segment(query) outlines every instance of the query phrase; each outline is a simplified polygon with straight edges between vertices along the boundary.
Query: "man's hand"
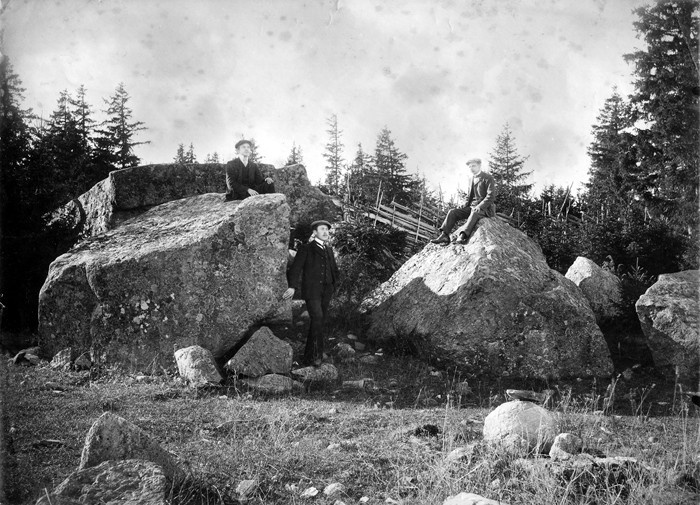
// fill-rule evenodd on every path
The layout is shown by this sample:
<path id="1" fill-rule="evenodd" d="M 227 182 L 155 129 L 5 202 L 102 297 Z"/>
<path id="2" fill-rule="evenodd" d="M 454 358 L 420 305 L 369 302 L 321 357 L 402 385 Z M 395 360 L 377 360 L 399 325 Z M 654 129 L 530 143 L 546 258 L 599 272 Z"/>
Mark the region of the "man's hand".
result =
<path id="1" fill-rule="evenodd" d="M 282 297 L 284 300 L 288 300 L 292 298 L 294 296 L 295 290 L 296 289 L 289 287 L 285 292 Z"/>
<path id="2" fill-rule="evenodd" d="M 273 183 L 273 179 L 269 177 L 268 176 L 265 180 L 265 181 L 267 184 L 271 184 Z"/>
<path id="3" fill-rule="evenodd" d="M 250 196 L 254 196 L 260 194 L 257 191 L 251 188 L 248 189 L 248 193 Z"/>

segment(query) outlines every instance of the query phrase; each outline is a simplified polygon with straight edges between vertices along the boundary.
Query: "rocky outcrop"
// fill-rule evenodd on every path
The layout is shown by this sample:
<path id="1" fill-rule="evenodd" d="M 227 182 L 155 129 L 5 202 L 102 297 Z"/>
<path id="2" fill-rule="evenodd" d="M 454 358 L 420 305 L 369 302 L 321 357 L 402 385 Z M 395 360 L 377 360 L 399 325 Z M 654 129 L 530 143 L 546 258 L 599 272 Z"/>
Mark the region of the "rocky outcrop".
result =
<path id="1" fill-rule="evenodd" d="M 37 501 L 37 505 L 112 504 L 157 505 L 167 505 L 166 497 L 171 485 L 159 466 L 151 462 L 132 459 L 119 461 L 106 461 L 94 467 L 80 469 L 72 473 L 50 493 L 48 492 Z"/>
<path id="2" fill-rule="evenodd" d="M 682 381 L 696 387 L 700 378 L 700 304 L 698 299 L 700 292 L 700 270 L 689 270 L 676 273 L 660 275 L 657 282 L 650 287 L 636 303 L 636 310 L 656 367 L 669 378 L 677 377 Z"/>
<path id="3" fill-rule="evenodd" d="M 277 338 L 268 327 L 262 327 L 254 333 L 251 337 L 226 364 L 225 368 L 231 372 L 249 377 L 260 377 L 267 374 L 288 374 L 291 370 L 293 359 L 293 350 L 290 344 Z"/>
<path id="4" fill-rule="evenodd" d="M 517 400 L 504 403 L 495 409 L 485 418 L 483 432 L 484 440 L 506 445 L 510 448 L 521 448 L 526 451 L 548 452 L 551 447 L 557 433 L 556 421 L 549 411 L 531 402 Z"/>
<path id="5" fill-rule="evenodd" d="M 143 213 L 150 208 L 170 201 L 210 193 L 220 193 L 222 198 L 226 190 L 224 164 L 155 164 L 112 171 L 107 178 L 98 183 L 85 193 L 54 212 L 54 221 L 59 221 L 69 235 L 88 237 L 113 229 L 125 221 Z M 293 227 L 301 223 L 307 225 L 317 219 L 327 219 L 332 221 L 341 214 L 340 208 L 334 204 L 332 198 L 324 194 L 309 182 L 304 165 L 297 164 L 275 169 L 272 165 L 262 165 L 261 170 L 275 180 L 276 191 L 285 195 L 291 208 L 290 222 Z"/>
<path id="6" fill-rule="evenodd" d="M 438 359 L 467 369 L 470 373 L 527 377 L 603 376 L 613 372 L 610 354 L 589 303 L 574 283 L 548 267 L 540 248 L 522 232 L 496 219 L 482 219 L 467 245 L 429 245 L 411 258 L 386 282 L 379 287 L 363 305 L 369 312 L 369 336 L 377 340 L 416 347 Z"/>
<path id="7" fill-rule="evenodd" d="M 566 278 L 572 281 L 579 287 L 590 304 L 599 324 L 607 322 L 618 316 L 620 311 L 619 306 L 621 302 L 620 283 L 618 277 L 608 270 L 602 268 L 592 261 L 584 257 L 577 257 L 566 273 Z"/>
<path id="8" fill-rule="evenodd" d="M 158 363 L 172 364 L 174 350 L 196 344 L 208 349 L 218 358 L 235 346 L 250 327 L 272 319 L 291 319 L 290 302 L 279 302 L 287 286 L 285 273 L 289 232 L 289 209 L 282 194 L 256 196 L 241 202 L 225 202 L 221 194 L 207 194 L 161 204 L 126 222 L 122 226 L 86 240 L 53 262 L 40 294 L 39 319 L 40 342 L 47 356 L 70 346 L 77 353 L 92 348 L 94 357 L 143 369 Z"/>

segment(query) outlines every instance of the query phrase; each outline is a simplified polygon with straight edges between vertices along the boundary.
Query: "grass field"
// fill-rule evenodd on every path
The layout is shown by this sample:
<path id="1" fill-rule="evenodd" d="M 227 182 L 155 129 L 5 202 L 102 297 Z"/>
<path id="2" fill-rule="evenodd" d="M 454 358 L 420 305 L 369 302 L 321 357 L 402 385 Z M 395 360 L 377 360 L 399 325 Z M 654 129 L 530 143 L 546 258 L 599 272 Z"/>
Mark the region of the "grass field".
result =
<path id="1" fill-rule="evenodd" d="M 2 363 L 3 425 L 6 439 L 5 482 L 8 503 L 29 504 L 62 481 L 78 465 L 84 439 L 91 424 L 107 409 L 141 426 L 189 467 L 193 477 L 189 496 L 200 496 L 199 503 L 235 503 L 237 484 L 248 478 L 259 483 L 248 504 L 356 503 L 364 496 L 372 503 L 441 504 L 448 496 L 467 491 L 513 504 L 613 503 L 694 504 L 700 500 L 700 429 L 697 409 L 674 390 L 673 384 L 649 383 L 654 378 L 639 372 L 629 381 L 574 381 L 570 384 L 548 384 L 556 393 L 551 409 L 557 414 L 561 431 L 570 431 L 582 437 L 589 453 L 635 457 L 650 470 L 629 469 L 623 481 L 598 478 L 588 489 L 554 474 L 546 457 L 522 459 L 521 455 L 504 453 L 481 442 L 482 421 L 491 409 L 503 401 L 505 387 L 535 385 L 469 382 L 473 393 L 459 392 L 460 377 L 434 370 L 410 357 L 385 357 L 380 365 L 339 364 L 342 379 L 373 378 L 373 389 L 345 390 L 333 385 L 280 398 L 265 398 L 232 386 L 196 391 L 171 375 L 131 375 L 115 370 L 96 372 L 56 372 L 46 365 L 23 367 Z M 453 448 L 470 446 L 469 455 L 456 463 L 446 460 Z M 331 497 L 323 496 L 324 486 L 340 482 L 345 490 Z M 314 498 L 302 498 L 301 492 L 312 486 L 321 491 Z M 182 490 L 174 503 L 187 503 Z M 615 400 L 603 402 L 613 388 Z"/>

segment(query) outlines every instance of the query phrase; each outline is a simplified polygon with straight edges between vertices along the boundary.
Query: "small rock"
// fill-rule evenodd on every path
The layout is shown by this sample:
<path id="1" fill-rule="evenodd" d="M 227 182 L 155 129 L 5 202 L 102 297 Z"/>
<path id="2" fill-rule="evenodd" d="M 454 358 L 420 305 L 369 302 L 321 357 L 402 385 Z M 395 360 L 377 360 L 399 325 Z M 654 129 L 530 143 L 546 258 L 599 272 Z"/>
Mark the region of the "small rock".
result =
<path id="1" fill-rule="evenodd" d="M 326 486 L 323 491 L 324 495 L 329 496 L 329 497 L 339 493 L 345 492 L 345 488 L 343 484 L 339 483 L 333 483 Z"/>
<path id="2" fill-rule="evenodd" d="M 74 364 L 76 371 L 88 370 L 92 367 L 92 363 L 89 352 L 84 352 L 75 360 Z"/>
<path id="3" fill-rule="evenodd" d="M 339 412 L 337 408 L 332 408 L 327 412 L 331 415 L 338 414 L 338 412 Z"/>
<path id="4" fill-rule="evenodd" d="M 443 505 L 509 505 L 504 502 L 497 501 L 486 498 L 482 496 L 471 493 L 462 492 L 457 495 L 450 497 L 443 502 Z"/>
<path id="5" fill-rule="evenodd" d="M 369 354 L 371 355 L 366 355 L 361 357 L 359 360 L 361 363 L 369 365 L 375 365 L 379 364 L 380 360 L 379 356 Z"/>
<path id="6" fill-rule="evenodd" d="M 452 450 L 446 457 L 446 462 L 454 462 L 471 459 L 474 452 L 474 446 L 465 446 L 463 447 L 458 447 Z"/>
<path id="7" fill-rule="evenodd" d="M 538 403 L 544 403 L 548 397 L 545 394 L 527 390 L 520 390 L 508 389 L 506 391 L 506 395 L 513 400 L 517 400 L 528 401 Z"/>
<path id="8" fill-rule="evenodd" d="M 557 460 L 565 460 L 570 459 L 574 455 L 580 453 L 583 446 L 583 441 L 576 435 L 569 433 L 562 433 L 556 436 L 549 452 L 550 458 Z"/>
<path id="9" fill-rule="evenodd" d="M 374 381 L 368 378 L 363 378 L 363 379 L 348 381 L 342 381 L 342 389 L 370 389 L 373 387 Z"/>
<path id="10" fill-rule="evenodd" d="M 359 503 L 368 503 L 370 499 L 366 496 L 364 496 L 359 499 Z"/>
<path id="11" fill-rule="evenodd" d="M 29 353 L 25 353 L 24 355 L 24 359 L 30 364 L 34 366 L 38 365 L 40 362 L 40 358 L 35 354 Z"/>
<path id="12" fill-rule="evenodd" d="M 72 352 L 72 348 L 69 347 L 56 353 L 52 359 L 49 366 L 53 369 L 57 369 L 66 370 L 70 367 L 71 361 Z"/>
<path id="13" fill-rule="evenodd" d="M 354 343 L 354 347 L 356 351 L 360 351 L 361 352 L 365 350 L 367 345 L 359 341 L 355 341 Z"/>
<path id="14" fill-rule="evenodd" d="M 494 442 L 506 442 L 509 446 L 516 442 L 515 438 L 520 438 L 526 443 L 527 451 L 548 452 L 556 435 L 556 420 L 549 411 L 531 402 L 515 401 L 503 403 L 490 413 L 484 420 L 483 434 L 484 440 Z"/>
<path id="15" fill-rule="evenodd" d="M 252 377 L 260 377 L 267 374 L 288 374 L 291 370 L 293 359 L 293 351 L 292 346 L 276 337 L 268 327 L 263 326 L 257 330 L 233 357 L 226 363 L 225 368 L 236 374 Z"/>
<path id="16" fill-rule="evenodd" d="M 318 489 L 312 486 L 304 490 L 301 494 L 301 498 L 310 498 L 314 497 L 318 495 L 319 491 Z"/>
<path id="17" fill-rule="evenodd" d="M 258 378 L 242 379 L 241 383 L 260 393 L 274 395 L 279 395 L 286 394 L 292 391 L 294 387 L 294 381 L 289 377 L 277 374 L 269 374 Z"/>
<path id="18" fill-rule="evenodd" d="M 347 339 L 355 341 L 359 339 L 358 338 L 356 335 L 352 334 L 347 334 Z"/>
<path id="19" fill-rule="evenodd" d="M 215 365 L 212 353 L 208 350 L 196 345 L 174 351 L 175 359 L 177 363 L 179 374 L 186 379 L 187 379 L 192 387 L 197 387 L 204 386 L 211 383 L 216 384 L 220 383 L 222 379 Z"/>
<path id="20" fill-rule="evenodd" d="M 252 497 L 259 485 L 257 480 L 252 479 L 248 479 L 240 482 L 236 488 L 236 492 L 241 500 L 246 500 Z"/>
<path id="21" fill-rule="evenodd" d="M 658 442 L 658 438 L 654 436 L 652 436 L 648 438 L 648 442 L 651 443 L 656 443 Z"/>
<path id="22" fill-rule="evenodd" d="M 328 382 L 335 382 L 338 378 L 338 370 L 332 364 L 324 363 L 317 367 L 311 366 L 298 369 L 292 371 L 292 375 L 305 382 L 315 383 Z"/>
<path id="23" fill-rule="evenodd" d="M 338 343 L 334 349 L 336 356 L 342 361 L 351 361 L 355 359 L 356 352 L 354 348 L 350 344 L 344 343 Z"/>

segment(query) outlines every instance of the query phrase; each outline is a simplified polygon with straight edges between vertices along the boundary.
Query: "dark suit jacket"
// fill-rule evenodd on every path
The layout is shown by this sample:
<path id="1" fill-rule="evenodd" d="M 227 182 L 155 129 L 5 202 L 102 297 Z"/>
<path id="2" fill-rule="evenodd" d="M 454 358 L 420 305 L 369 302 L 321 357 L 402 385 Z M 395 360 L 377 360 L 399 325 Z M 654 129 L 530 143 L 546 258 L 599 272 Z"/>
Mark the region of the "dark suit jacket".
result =
<path id="1" fill-rule="evenodd" d="M 225 167 L 227 191 L 227 195 L 233 199 L 238 200 L 244 199 L 249 196 L 248 191 L 249 188 L 258 189 L 264 184 L 265 180 L 257 164 L 249 161 L 248 165 L 245 167 L 239 158 L 235 158 L 227 163 Z"/>
<path id="2" fill-rule="evenodd" d="M 467 199 L 466 207 L 473 207 L 484 212 L 489 217 L 495 217 L 496 213 L 495 203 L 496 193 L 496 184 L 492 175 L 483 171 L 474 177 Z"/>
<path id="3" fill-rule="evenodd" d="M 330 262 L 331 279 L 327 279 L 327 284 L 331 284 L 334 291 L 339 278 L 339 270 L 332 251 L 329 247 L 327 252 L 320 248 L 317 242 L 313 241 L 306 244 L 300 245 L 294 260 L 290 273 L 290 286 L 297 290 L 301 288 L 302 296 L 306 300 L 321 298 L 323 283 L 323 273 L 328 262 Z"/>

